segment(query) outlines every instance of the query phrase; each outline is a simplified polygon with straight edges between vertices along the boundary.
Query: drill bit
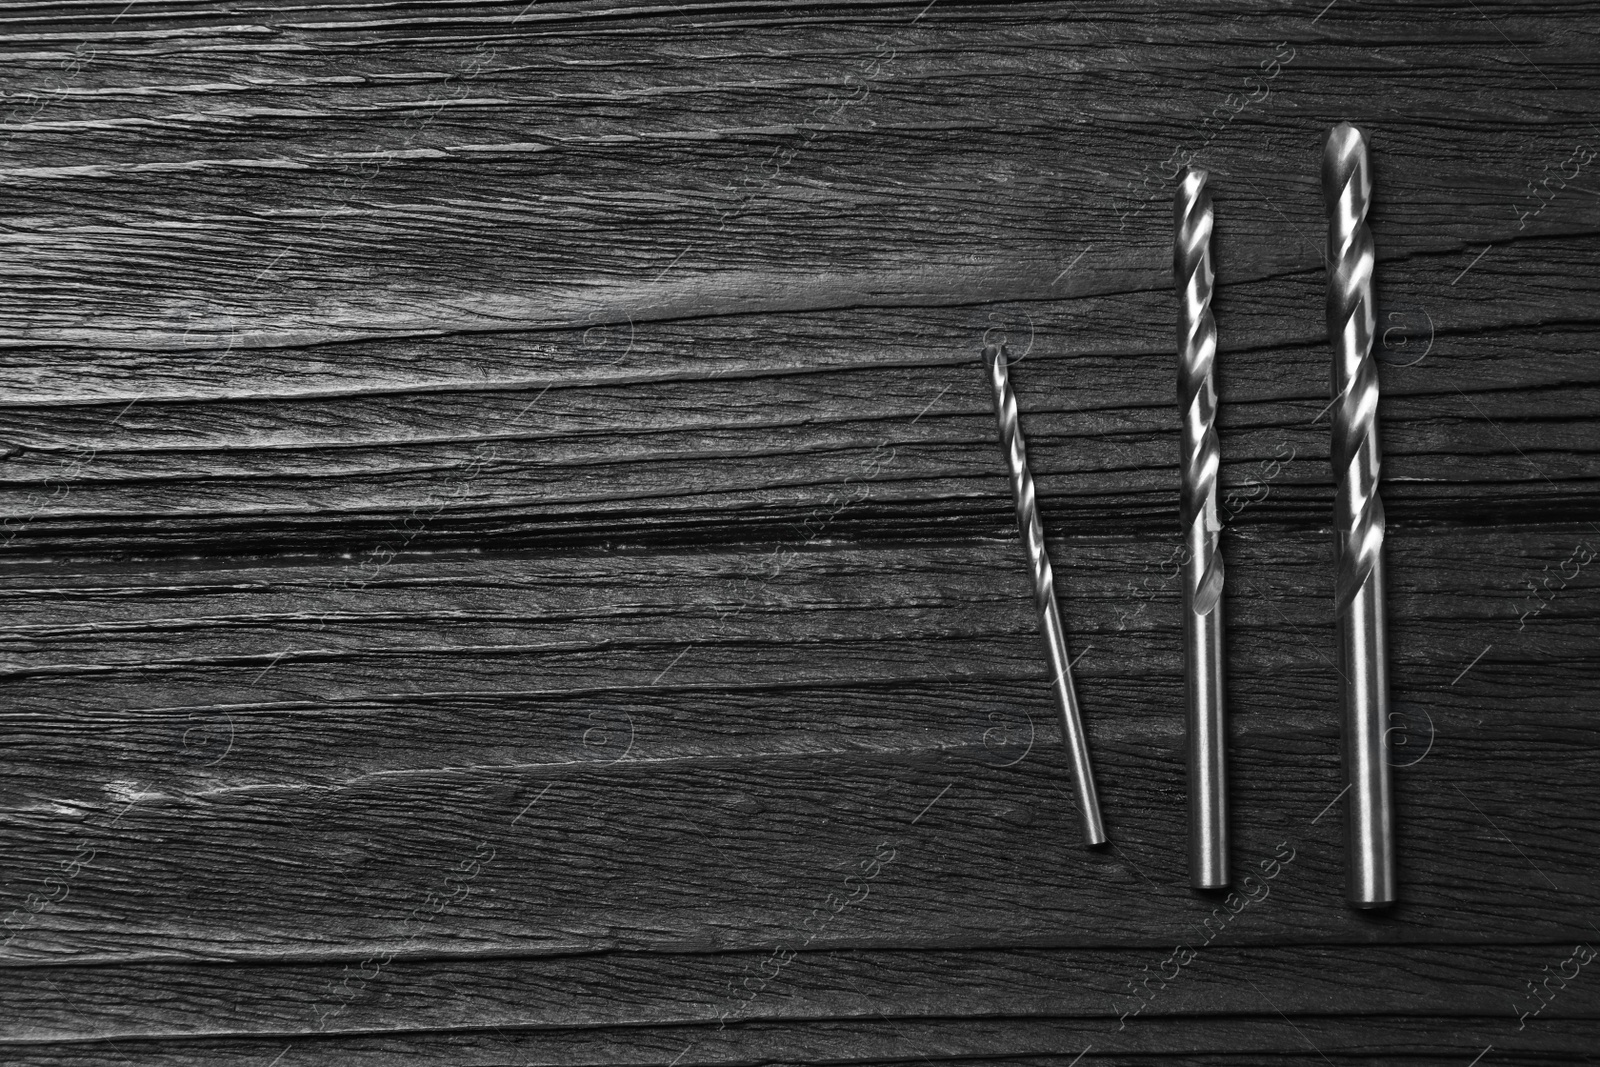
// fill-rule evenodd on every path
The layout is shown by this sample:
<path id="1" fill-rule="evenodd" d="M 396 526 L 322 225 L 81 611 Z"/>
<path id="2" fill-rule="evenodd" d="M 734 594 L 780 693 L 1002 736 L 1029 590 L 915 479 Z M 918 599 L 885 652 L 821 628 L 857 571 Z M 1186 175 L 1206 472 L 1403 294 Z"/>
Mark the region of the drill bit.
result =
<path id="1" fill-rule="evenodd" d="M 1048 556 L 1032 477 L 1019 424 L 1016 398 L 1009 381 L 1008 360 L 1004 346 L 989 346 L 983 351 L 994 394 L 1000 441 L 1006 462 L 1022 539 L 1028 556 L 1036 607 L 1048 658 L 1053 673 L 1052 686 L 1071 763 L 1084 842 L 1091 847 L 1108 842 L 1103 824 L 1067 651 L 1060 611 L 1054 588 L 1052 566 Z"/>
<path id="2" fill-rule="evenodd" d="M 1335 514 L 1336 606 L 1339 631 L 1339 667 L 1342 683 L 1342 758 L 1346 782 L 1347 900 L 1358 908 L 1383 908 L 1396 900 L 1392 793 L 1387 749 L 1388 695 L 1382 549 L 1386 518 L 1379 493 L 1380 453 L 1376 422 L 1379 386 L 1372 348 L 1375 333 L 1374 246 L 1367 220 L 1372 188 L 1366 140 L 1361 132 L 1346 122 L 1330 131 L 1323 154 L 1322 182 L 1329 223 L 1327 321 L 1333 353 L 1332 379 L 1333 405 L 1331 459 L 1337 487 Z"/>
<path id="3" fill-rule="evenodd" d="M 1217 403 L 1213 374 L 1216 351 L 1216 330 L 1211 308 L 1213 273 L 1210 253 L 1213 213 L 1205 169 L 1189 168 L 1175 196 L 1174 276 L 1178 295 L 1178 402 L 1182 421 L 1180 515 L 1185 537 L 1183 576 L 1188 809 L 1188 855 L 1191 886 L 1205 890 L 1228 885 L 1228 839 L 1225 760 L 1223 613 L 1221 598 L 1224 580 L 1217 498 L 1220 451 L 1215 422 Z"/>

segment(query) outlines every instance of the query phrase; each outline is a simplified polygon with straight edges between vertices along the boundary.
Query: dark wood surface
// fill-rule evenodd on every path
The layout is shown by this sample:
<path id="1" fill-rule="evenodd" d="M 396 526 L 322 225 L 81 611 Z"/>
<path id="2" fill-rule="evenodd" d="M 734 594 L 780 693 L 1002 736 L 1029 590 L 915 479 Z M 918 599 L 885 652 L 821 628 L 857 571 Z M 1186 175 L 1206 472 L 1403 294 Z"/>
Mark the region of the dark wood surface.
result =
<path id="1" fill-rule="evenodd" d="M 888 1063 L 1535 1064 L 1600 1060 L 1600 938 L 1600 357 L 1600 10 L 1591 4 L 1133 3 L 107 3 L 5 5 L 0 336 L 0 671 L 0 1060 L 8 1064 L 619 1064 Z M 1376 916 L 1343 906 L 1318 143 L 1340 119 L 1366 128 L 1373 143 L 1402 904 Z M 1170 228 L 1171 177 L 1187 161 L 1210 168 L 1216 215 L 1236 861 L 1249 901 L 1186 888 Z M 1008 341 L 1113 846 L 1082 850 L 978 351 Z"/>

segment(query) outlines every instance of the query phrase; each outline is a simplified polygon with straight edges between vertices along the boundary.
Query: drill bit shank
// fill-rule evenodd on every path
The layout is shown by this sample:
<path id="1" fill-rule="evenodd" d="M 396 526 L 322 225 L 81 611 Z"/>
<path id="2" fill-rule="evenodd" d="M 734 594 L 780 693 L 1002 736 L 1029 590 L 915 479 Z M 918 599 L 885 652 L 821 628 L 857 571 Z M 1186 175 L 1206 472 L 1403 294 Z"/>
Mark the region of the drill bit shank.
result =
<path id="1" fill-rule="evenodd" d="M 1010 383 L 1005 349 L 990 345 L 983 353 L 993 389 L 1000 440 L 1012 488 L 1021 535 L 1028 558 L 1036 607 L 1052 675 L 1052 689 L 1061 719 L 1064 739 L 1070 756 L 1084 843 L 1093 847 L 1108 841 L 1103 824 L 1089 757 L 1088 747 L 1072 678 L 1062 622 L 1036 500 L 1034 483 L 1027 461 L 1025 446 L 1020 430 L 1016 399 Z"/>

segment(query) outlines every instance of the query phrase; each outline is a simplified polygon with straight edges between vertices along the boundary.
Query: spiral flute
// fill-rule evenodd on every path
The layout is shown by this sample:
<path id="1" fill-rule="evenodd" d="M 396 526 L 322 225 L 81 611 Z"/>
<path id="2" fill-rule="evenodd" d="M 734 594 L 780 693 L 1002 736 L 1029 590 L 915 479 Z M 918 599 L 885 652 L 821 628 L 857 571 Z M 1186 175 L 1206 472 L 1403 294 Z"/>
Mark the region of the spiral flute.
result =
<path id="1" fill-rule="evenodd" d="M 988 346 L 983 353 L 993 389 L 1000 441 L 1006 462 L 1022 538 L 1028 557 L 1036 607 L 1052 673 L 1052 686 L 1071 763 L 1084 843 L 1093 847 L 1109 841 L 1104 828 L 1090 762 L 1088 747 L 1071 673 L 1058 601 L 1055 594 L 1052 565 L 1048 556 L 1032 477 L 1019 424 L 1016 398 L 1009 381 L 1008 362 L 1004 347 Z"/>
<path id="2" fill-rule="evenodd" d="M 1366 138 L 1347 122 L 1330 130 L 1323 156 L 1322 181 L 1329 224 L 1327 322 L 1333 354 L 1332 380 L 1333 406 L 1331 458 L 1336 484 L 1335 525 L 1336 590 L 1342 701 L 1342 754 L 1346 783 L 1347 900 L 1358 908 L 1382 908 L 1396 901 L 1393 802 L 1386 731 L 1389 717 L 1383 556 L 1385 517 L 1379 490 L 1381 460 L 1376 421 L 1379 386 L 1372 350 L 1376 323 L 1373 282 L 1375 250 L 1367 219 L 1372 189 Z"/>
<path id="3" fill-rule="evenodd" d="M 1180 516 L 1186 538 L 1183 574 L 1188 811 L 1188 855 L 1191 886 L 1218 889 L 1229 882 L 1223 679 L 1224 669 L 1222 596 L 1224 577 L 1217 498 L 1220 450 L 1215 424 L 1217 401 L 1213 373 L 1217 341 L 1211 306 L 1213 277 L 1210 247 L 1214 215 L 1205 169 L 1190 168 L 1177 189 L 1174 207 L 1174 275 L 1178 298 L 1178 401 L 1182 423 Z"/>

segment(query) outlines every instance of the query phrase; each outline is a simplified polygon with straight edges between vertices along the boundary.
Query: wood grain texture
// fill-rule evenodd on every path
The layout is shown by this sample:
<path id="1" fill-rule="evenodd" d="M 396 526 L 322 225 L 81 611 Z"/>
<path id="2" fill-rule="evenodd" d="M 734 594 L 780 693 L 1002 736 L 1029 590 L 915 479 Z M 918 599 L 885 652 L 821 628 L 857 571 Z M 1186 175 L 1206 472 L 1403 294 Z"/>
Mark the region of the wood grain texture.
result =
<path id="1" fill-rule="evenodd" d="M 0 503 L 0 1059 L 9 1064 L 1171 1064 L 1540 1064 L 1600 1061 L 1600 976 L 1560 977 L 1600 922 L 1600 659 L 1600 302 L 1600 15 L 1589 4 L 972 3 L 286 3 L 282 1 L 23 3 L 1 10 Z M 1318 143 L 1339 119 L 1373 138 L 1402 905 L 1377 917 L 1343 907 Z M 1249 900 L 1185 888 L 1170 180 L 1187 161 L 1208 166 L 1215 203 L 1234 831 Z M 1081 850 L 978 351 L 1007 342 L 1114 848 Z"/>

